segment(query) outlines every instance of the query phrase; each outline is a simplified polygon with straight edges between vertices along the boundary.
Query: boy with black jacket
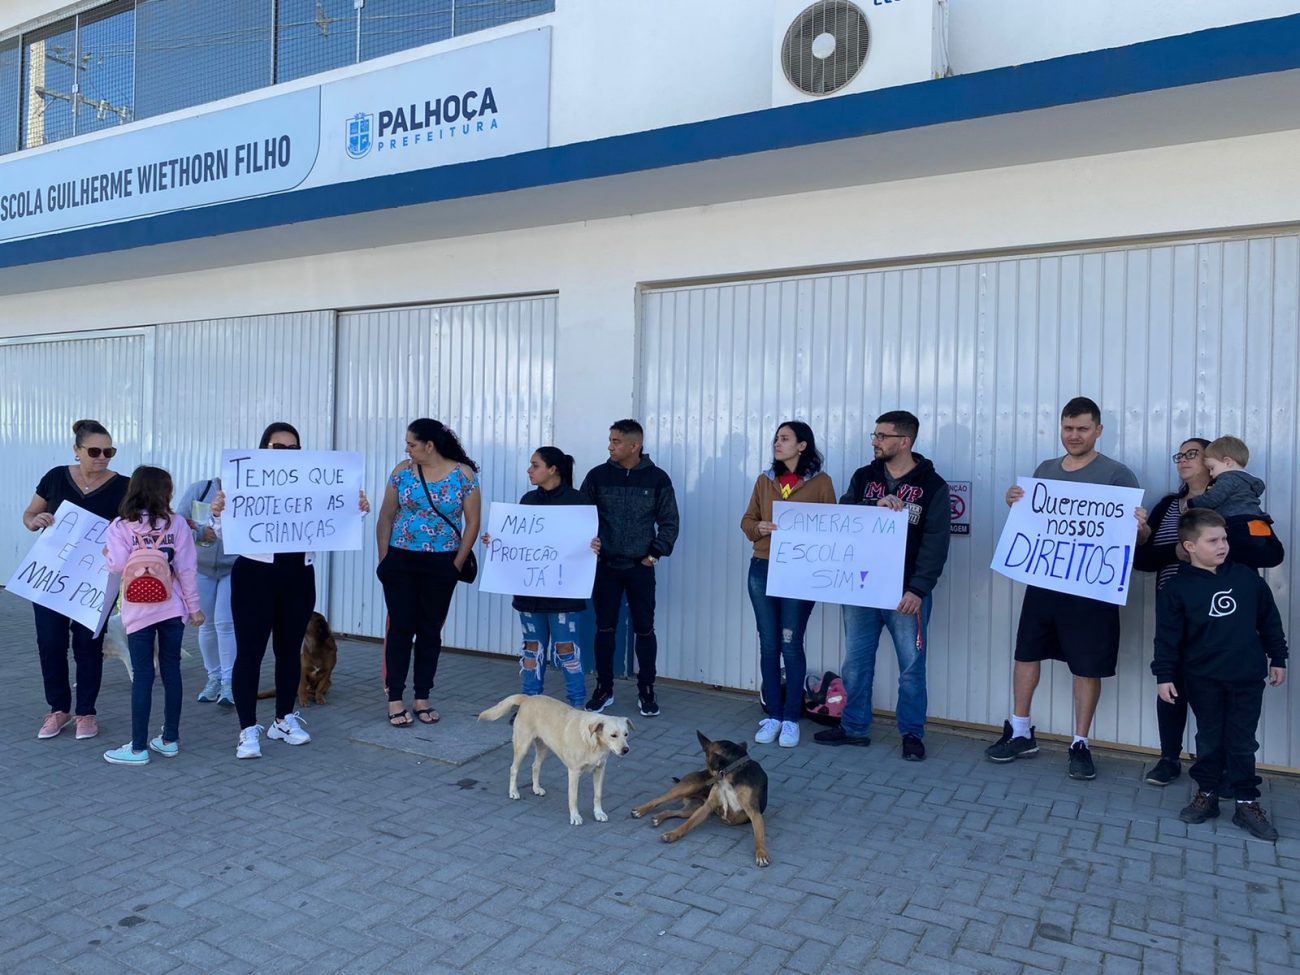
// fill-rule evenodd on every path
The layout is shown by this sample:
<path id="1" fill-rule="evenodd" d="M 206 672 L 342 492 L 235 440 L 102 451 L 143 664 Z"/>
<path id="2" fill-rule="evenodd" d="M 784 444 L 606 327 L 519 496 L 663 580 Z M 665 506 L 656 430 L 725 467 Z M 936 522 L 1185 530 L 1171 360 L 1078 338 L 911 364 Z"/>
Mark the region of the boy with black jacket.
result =
<path id="1" fill-rule="evenodd" d="M 601 713 L 613 703 L 613 665 L 616 627 L 623 598 L 627 598 L 637 660 L 639 713 L 655 717 L 661 713 L 654 692 L 658 643 L 654 628 L 656 562 L 671 554 L 679 532 L 679 517 L 673 486 L 667 474 L 642 453 L 643 429 L 637 421 L 625 418 L 611 425 L 608 444 L 609 461 L 590 470 L 579 489 L 598 511 L 600 550 L 592 596 L 597 628 L 595 643 L 597 681 L 595 689 L 585 710 Z"/>
<path id="2" fill-rule="evenodd" d="M 1219 787 L 1222 780 L 1236 805 L 1233 822 L 1261 839 L 1276 840 L 1279 836 L 1258 803 L 1260 780 L 1255 771 L 1255 732 L 1261 711 L 1264 680 L 1276 687 L 1285 683 L 1287 645 L 1271 589 L 1255 571 L 1226 561 L 1229 551 L 1225 519 L 1215 511 L 1194 508 L 1180 518 L 1179 542 L 1189 559 L 1158 594 L 1155 650 L 1152 665 L 1160 698 L 1171 705 L 1177 695 L 1173 679 L 1181 671 L 1183 689 L 1198 726 L 1196 741 L 1197 760 L 1189 772 L 1199 787 L 1179 818 L 1195 825 L 1219 815 Z"/>

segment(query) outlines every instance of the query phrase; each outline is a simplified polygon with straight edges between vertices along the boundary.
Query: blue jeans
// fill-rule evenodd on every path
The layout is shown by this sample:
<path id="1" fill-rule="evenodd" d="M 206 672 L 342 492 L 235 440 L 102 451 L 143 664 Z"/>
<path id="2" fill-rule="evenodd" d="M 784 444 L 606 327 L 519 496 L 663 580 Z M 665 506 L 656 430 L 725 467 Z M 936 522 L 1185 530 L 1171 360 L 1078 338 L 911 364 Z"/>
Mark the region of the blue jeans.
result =
<path id="1" fill-rule="evenodd" d="M 751 561 L 748 578 L 748 589 L 756 620 L 761 653 L 761 687 L 764 706 L 768 717 L 780 720 L 796 722 L 801 718 L 806 672 L 804 639 L 808 621 L 815 605 L 813 601 L 767 596 L 768 560 L 755 557 Z M 781 699 L 781 673 L 782 661 L 785 669 L 786 697 L 783 707 Z"/>
<path id="2" fill-rule="evenodd" d="M 581 652 L 577 642 L 579 613 L 534 613 L 520 612 L 524 642 L 521 651 L 521 691 L 527 695 L 543 694 L 545 673 L 549 649 L 551 662 L 563 672 L 567 699 L 571 706 L 580 709 L 585 705 L 586 687 L 581 658 Z"/>
<path id="3" fill-rule="evenodd" d="M 133 670 L 132 693 L 132 748 L 136 751 L 146 750 L 149 737 L 148 733 L 154 678 L 154 648 L 156 639 L 158 654 L 159 673 L 164 691 L 164 718 L 162 737 L 165 742 L 177 742 L 182 698 L 180 654 L 184 625 L 179 617 L 150 625 L 128 635 L 128 646 Z"/>
<path id="4" fill-rule="evenodd" d="M 842 607 L 846 642 L 842 677 L 847 695 L 842 721 L 843 731 L 854 736 L 867 736 L 872 722 L 872 700 L 877 650 L 882 630 L 888 628 L 894 645 L 899 667 L 899 687 L 896 714 L 899 733 L 923 738 L 927 707 L 926 668 L 927 631 L 933 599 L 927 596 L 922 602 L 920 617 L 891 610 L 846 605 Z"/>

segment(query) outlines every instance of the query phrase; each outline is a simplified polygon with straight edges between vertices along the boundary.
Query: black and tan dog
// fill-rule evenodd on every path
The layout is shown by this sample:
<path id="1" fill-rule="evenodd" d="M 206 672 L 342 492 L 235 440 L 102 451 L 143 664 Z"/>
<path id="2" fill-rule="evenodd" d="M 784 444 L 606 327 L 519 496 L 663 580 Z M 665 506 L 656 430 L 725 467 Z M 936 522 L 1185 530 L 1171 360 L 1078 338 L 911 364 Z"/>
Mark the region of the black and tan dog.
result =
<path id="1" fill-rule="evenodd" d="M 751 824 L 755 841 L 755 864 L 760 867 L 767 867 L 771 861 L 765 844 L 764 814 L 767 804 L 767 776 L 759 764 L 748 755 L 747 744 L 723 740 L 713 741 L 696 731 L 706 759 L 706 769 L 685 776 L 668 792 L 632 810 L 632 817 L 641 818 L 657 807 L 679 799 L 683 800 L 682 807 L 658 812 L 650 821 L 656 827 L 669 818 L 684 818 L 686 822 L 660 836 L 664 842 L 674 842 L 715 814 L 729 825 Z"/>

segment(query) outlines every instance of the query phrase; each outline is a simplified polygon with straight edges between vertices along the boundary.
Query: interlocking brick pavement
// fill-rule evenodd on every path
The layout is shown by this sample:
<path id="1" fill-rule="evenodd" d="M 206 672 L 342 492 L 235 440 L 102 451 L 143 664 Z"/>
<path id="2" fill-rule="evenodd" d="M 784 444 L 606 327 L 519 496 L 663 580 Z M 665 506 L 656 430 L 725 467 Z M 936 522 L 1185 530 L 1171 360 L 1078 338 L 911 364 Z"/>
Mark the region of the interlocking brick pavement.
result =
<path id="1" fill-rule="evenodd" d="M 1226 821 L 1190 828 L 1175 818 L 1187 795 L 1186 777 L 1165 791 L 1141 783 L 1142 760 L 1099 751 L 1097 781 L 1068 780 L 1063 746 L 1047 746 L 1040 758 L 1003 767 L 984 762 L 980 738 L 931 728 L 926 763 L 903 763 L 887 720 L 870 749 L 828 749 L 806 742 L 795 750 L 752 746 L 770 776 L 769 869 L 753 867 L 751 833 L 712 822 L 671 847 L 627 811 L 699 763 L 696 728 L 713 737 L 747 738 L 759 716 L 753 697 L 674 685 L 661 687 L 662 718 L 636 718 L 631 755 L 611 762 L 604 793 L 609 823 L 594 823 L 584 780 L 582 828 L 567 825 L 564 769 L 553 757 L 542 770 L 548 796 L 506 799 L 509 725 L 471 725 L 469 716 L 518 688 L 512 661 L 447 653 L 434 695 L 446 718 L 395 742 L 384 723 L 377 645 L 344 641 L 330 704 L 305 711 L 314 742 L 296 749 L 267 739 L 260 762 L 235 761 L 236 718 L 230 711 L 192 701 L 203 679 L 190 635 L 180 757 L 136 769 L 108 766 L 100 754 L 129 738 L 129 684 L 121 664 L 109 662 L 99 705 L 102 734 L 92 741 L 34 738 L 44 709 L 30 608 L 7 593 L 0 596 L 0 727 L 5 800 L 0 825 L 0 972 L 138 975 L 425 972 L 546 975 L 726 972 L 1151 975 L 1162 972 L 1295 973 L 1300 967 L 1300 781 L 1266 776 L 1264 802 L 1284 836 L 1277 845 L 1257 842 Z M 615 712 L 629 714 L 634 689 L 620 683 Z"/>

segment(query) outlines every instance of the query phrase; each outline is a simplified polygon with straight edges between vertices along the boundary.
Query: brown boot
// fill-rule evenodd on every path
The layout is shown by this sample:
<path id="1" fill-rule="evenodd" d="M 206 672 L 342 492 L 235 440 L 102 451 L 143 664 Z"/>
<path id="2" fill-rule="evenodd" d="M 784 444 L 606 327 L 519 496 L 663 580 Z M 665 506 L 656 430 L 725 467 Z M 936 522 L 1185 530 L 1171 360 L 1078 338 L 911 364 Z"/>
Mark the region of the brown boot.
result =
<path id="1" fill-rule="evenodd" d="M 1217 818 L 1220 814 L 1218 797 L 1212 792 L 1207 793 L 1198 790 L 1193 796 L 1189 804 L 1180 811 L 1179 817 L 1183 822 L 1191 824 L 1201 824 L 1212 818 Z"/>
<path id="2" fill-rule="evenodd" d="M 1237 802 L 1232 822 L 1260 839 L 1272 842 L 1277 840 L 1279 836 L 1277 829 L 1272 825 L 1257 801 Z"/>

